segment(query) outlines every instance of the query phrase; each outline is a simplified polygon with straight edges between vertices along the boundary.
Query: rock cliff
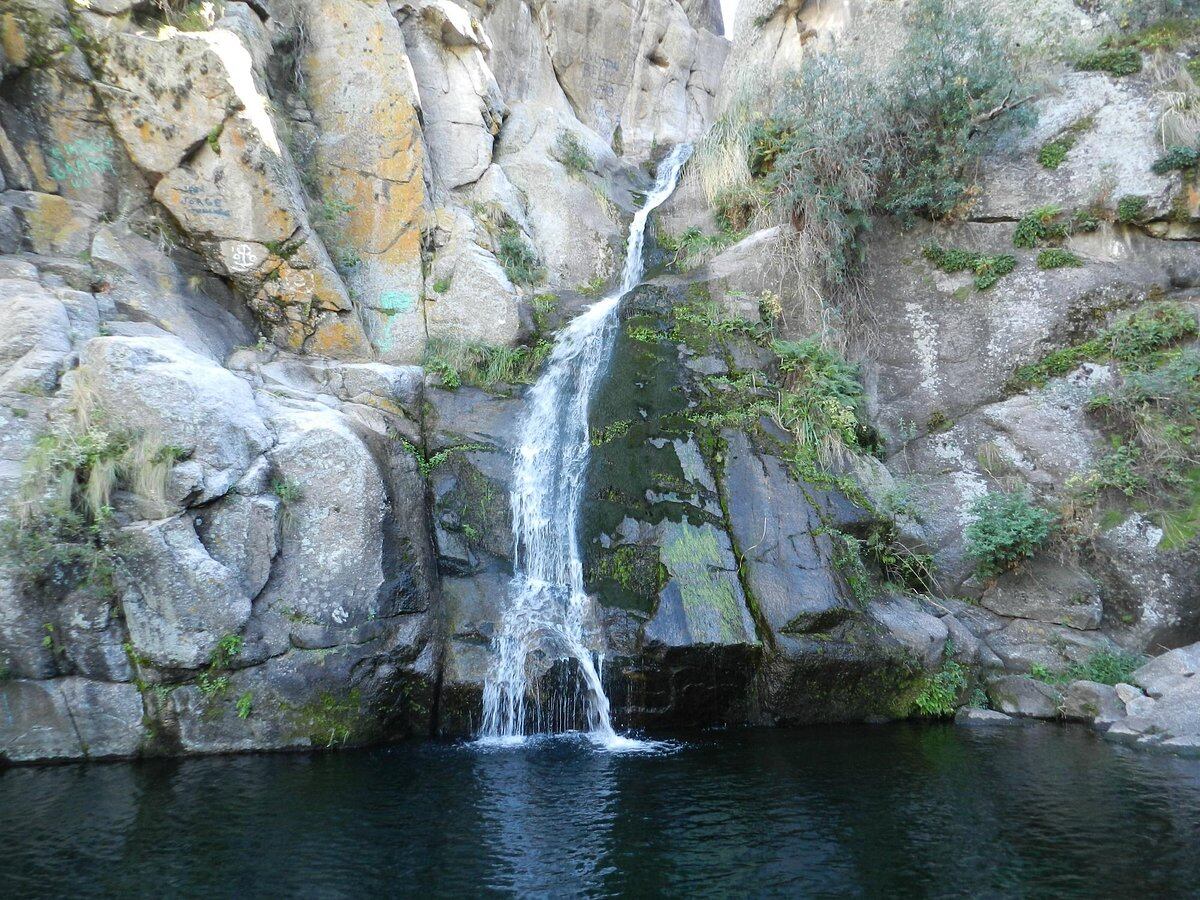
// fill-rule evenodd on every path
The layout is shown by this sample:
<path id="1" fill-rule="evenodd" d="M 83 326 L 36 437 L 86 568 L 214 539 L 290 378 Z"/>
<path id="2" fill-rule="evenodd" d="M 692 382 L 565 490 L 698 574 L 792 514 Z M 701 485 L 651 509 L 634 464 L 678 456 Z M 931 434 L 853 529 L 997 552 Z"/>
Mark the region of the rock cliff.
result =
<path id="1" fill-rule="evenodd" d="M 966 125 L 967 139 L 1012 119 L 960 173 L 961 196 L 936 216 L 880 206 L 855 229 L 850 277 L 835 291 L 814 274 L 813 207 L 787 208 L 774 168 L 803 129 L 781 127 L 794 72 L 840 60 L 838 74 L 892 89 L 923 2 L 744 0 L 727 42 L 716 0 L 253 0 L 210 3 L 8 0 L 0 14 L 0 760 L 10 762 L 336 746 L 421 734 L 471 734 L 513 563 L 509 483 L 523 395 L 560 326 L 611 285 L 652 162 L 681 140 L 700 146 L 648 249 L 653 277 L 626 300 L 610 373 L 595 399 L 583 546 L 617 722 L 625 726 L 884 720 L 984 704 L 1008 714 L 1085 719 L 1127 741 L 1190 748 L 1197 730 L 1188 700 L 1200 623 L 1195 447 L 1200 198 L 1195 154 L 1200 28 L 1186 2 L 1150 23 L 1130 21 L 1120 1 L 1022 0 L 984 17 L 1020 65 L 1020 87 Z M 998 563 L 979 552 L 987 497 L 1015 497 L 1026 533 L 1047 532 Z M 541 677 L 570 691 L 572 674 L 546 660 Z M 859 132 L 848 126 L 831 155 L 851 156 Z"/>

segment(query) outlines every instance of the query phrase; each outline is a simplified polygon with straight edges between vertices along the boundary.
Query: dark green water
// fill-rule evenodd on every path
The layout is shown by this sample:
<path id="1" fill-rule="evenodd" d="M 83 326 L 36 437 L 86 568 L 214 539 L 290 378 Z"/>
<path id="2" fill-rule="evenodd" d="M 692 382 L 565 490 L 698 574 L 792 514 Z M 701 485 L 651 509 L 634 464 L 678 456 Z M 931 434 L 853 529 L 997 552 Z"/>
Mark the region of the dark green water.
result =
<path id="1" fill-rule="evenodd" d="M 10 770 L 0 773 L 0 897 L 64 896 L 223 897 L 479 896 L 483 894 L 689 896 L 1196 896 L 1200 888 L 1200 763 L 1113 748 L 1086 731 L 1044 726 L 969 730 L 947 726 L 891 726 L 731 732 L 688 736 L 686 746 L 667 756 L 610 756 L 566 740 L 516 750 L 481 752 L 463 745 L 416 744 L 379 750 L 308 756 L 268 756 Z"/>

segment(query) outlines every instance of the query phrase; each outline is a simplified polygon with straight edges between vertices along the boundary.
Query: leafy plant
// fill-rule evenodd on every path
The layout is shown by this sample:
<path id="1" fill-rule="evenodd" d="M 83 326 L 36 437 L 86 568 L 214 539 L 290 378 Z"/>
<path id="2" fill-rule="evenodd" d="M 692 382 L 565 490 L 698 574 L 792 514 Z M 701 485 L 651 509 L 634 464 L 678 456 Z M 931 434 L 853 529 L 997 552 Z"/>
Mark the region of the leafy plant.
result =
<path id="1" fill-rule="evenodd" d="M 1037 208 L 1028 213 L 1019 220 L 1014 232 L 1013 243 L 1017 248 L 1033 249 L 1046 243 L 1060 241 L 1066 238 L 1068 234 L 1067 226 L 1060 220 L 1062 209 L 1053 203 Z"/>
<path id="2" fill-rule="evenodd" d="M 571 131 L 565 130 L 560 132 L 556 140 L 555 148 L 558 159 L 572 176 L 581 177 L 586 173 L 593 170 L 595 166 L 594 161 L 575 133 Z"/>
<path id="3" fill-rule="evenodd" d="M 992 288 L 1003 276 L 1012 272 L 1016 268 L 1017 260 L 1010 254 L 990 256 L 970 251 L 952 248 L 948 249 L 935 245 L 928 245 L 923 250 L 924 256 L 935 266 L 945 272 L 950 273 L 969 271 L 975 275 L 974 285 L 980 292 Z"/>
<path id="4" fill-rule="evenodd" d="M 915 707 L 922 715 L 930 717 L 947 717 L 953 715 L 957 706 L 957 698 L 967 684 L 967 673 L 965 667 L 950 658 L 953 651 L 952 642 L 946 641 L 946 658 L 938 672 L 928 678 L 923 689 L 914 702 Z"/>
<path id="5" fill-rule="evenodd" d="M 1012 569 L 1033 556 L 1048 540 L 1054 526 L 1054 514 L 1034 505 L 1024 493 L 989 492 L 974 503 L 970 511 L 973 520 L 964 531 L 967 552 L 977 560 L 977 568 L 982 576 L 996 576 Z"/>
<path id="6" fill-rule="evenodd" d="M 1141 220 L 1148 205 L 1148 197 L 1136 195 L 1125 195 L 1119 199 L 1117 207 L 1117 218 L 1119 222 L 1126 224 L 1134 224 Z"/>
<path id="7" fill-rule="evenodd" d="M 235 704 L 236 714 L 238 718 L 243 720 L 248 719 L 251 714 L 253 707 L 253 695 L 251 691 L 246 691 L 238 697 Z"/>
<path id="8" fill-rule="evenodd" d="M 423 364 L 428 371 L 439 378 L 442 387 L 454 389 L 464 384 L 492 389 L 499 385 L 531 384 L 551 349 L 549 342 L 541 341 L 532 346 L 506 347 L 436 336 L 427 343 Z"/>
<path id="9" fill-rule="evenodd" d="M 1102 49 L 1078 57 L 1074 63 L 1076 70 L 1083 71 L 1105 72 L 1116 77 L 1123 77 L 1133 75 L 1142 71 L 1143 63 L 1141 52 L 1133 47 L 1112 49 Z"/>
<path id="10" fill-rule="evenodd" d="M 546 272 L 540 260 L 523 236 L 515 223 L 509 222 L 500 229 L 497 241 L 497 257 L 510 281 L 515 285 L 534 285 L 544 281 Z"/>
<path id="11" fill-rule="evenodd" d="M 1040 270 L 1049 270 L 1067 267 L 1081 267 L 1085 264 L 1077 255 L 1061 248 L 1052 248 L 1041 251 L 1036 262 Z"/>
<path id="12" fill-rule="evenodd" d="M 1177 146 L 1171 147 L 1158 159 L 1152 165 L 1152 170 L 1155 174 L 1164 175 L 1174 171 L 1187 171 L 1196 168 L 1200 163 L 1200 147 Z"/>
<path id="13" fill-rule="evenodd" d="M 303 499 L 303 487 L 298 483 L 282 477 L 278 477 L 272 480 L 272 491 L 280 500 L 285 505 L 289 505 L 297 502 Z"/>

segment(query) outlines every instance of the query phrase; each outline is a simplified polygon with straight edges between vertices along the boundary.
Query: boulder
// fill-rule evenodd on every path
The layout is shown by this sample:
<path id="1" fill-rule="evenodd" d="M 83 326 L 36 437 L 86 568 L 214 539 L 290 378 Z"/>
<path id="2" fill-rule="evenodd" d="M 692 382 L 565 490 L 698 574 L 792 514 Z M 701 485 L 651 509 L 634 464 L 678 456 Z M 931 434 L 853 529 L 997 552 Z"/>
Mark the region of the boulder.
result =
<path id="1" fill-rule="evenodd" d="M 744 563 L 746 582 L 766 623 L 774 630 L 794 633 L 823 632 L 852 614 L 841 596 L 832 560 L 834 547 L 805 491 L 777 458 L 756 455 L 743 432 L 726 432 L 727 451 L 722 489 L 734 540 Z"/>
<path id="2" fill-rule="evenodd" d="M 168 491 L 173 501 L 207 502 L 226 493 L 243 475 L 255 457 L 271 446 L 272 438 L 259 413 L 250 387 L 241 379 L 170 337 L 99 337 L 83 347 L 79 375 L 112 425 L 155 436 L 164 446 L 178 447 L 187 460 L 176 468 Z"/>
<path id="3" fill-rule="evenodd" d="M 64 305 L 50 292 L 36 282 L 16 279 L 0 279 L 0 393 L 24 392 L 48 394 L 57 388 L 59 376 L 71 350 L 71 323 Z"/>
<path id="4" fill-rule="evenodd" d="M 868 613 L 927 670 L 932 670 L 941 662 L 949 632 L 944 622 L 938 618 L 922 611 L 917 604 L 907 598 L 896 596 L 883 601 L 871 602 Z"/>
<path id="5" fill-rule="evenodd" d="M 381 474 L 370 452 L 344 416 L 326 408 L 292 409 L 280 407 L 273 411 L 270 422 L 279 434 L 279 442 L 269 455 L 282 505 L 280 516 L 282 532 L 280 548 L 264 593 L 271 612 L 265 640 L 278 652 L 288 645 L 288 634 L 306 625 L 329 632 L 320 640 L 336 642 L 338 635 L 396 614 L 402 597 L 384 593 L 383 528 L 387 499 Z"/>
<path id="6" fill-rule="evenodd" d="M 1068 720 L 1092 722 L 1098 726 L 1110 725 L 1124 718 L 1126 713 L 1125 706 L 1114 687 L 1089 681 L 1073 681 L 1066 688 L 1063 699 L 1063 717 Z"/>
<path id="7" fill-rule="evenodd" d="M 1054 686 L 1027 677 L 1017 676 L 1005 676 L 989 682 L 987 690 L 989 699 L 994 707 L 1003 713 L 1024 717 L 1054 719 L 1059 717 L 1063 701 L 1062 693 Z"/>
<path id="8" fill-rule="evenodd" d="M 956 711 L 954 719 L 955 724 L 970 726 L 987 726 L 1013 724 L 1016 720 L 1012 716 L 993 710 L 968 707 L 961 707 Z"/>
<path id="9" fill-rule="evenodd" d="M 251 614 L 251 597 L 238 573 L 211 556 L 197 534 L 193 519 L 185 513 L 165 520 L 127 527 L 122 530 L 122 604 L 133 647 L 157 666 L 196 669 L 208 663 L 223 636 L 240 634 Z"/>
<path id="10" fill-rule="evenodd" d="M 1133 673 L 1132 678 L 1133 683 L 1144 690 L 1150 697 L 1159 698 L 1190 683 L 1200 675 L 1200 642 L 1189 646 L 1175 649 L 1153 659 Z"/>
<path id="11" fill-rule="evenodd" d="M 41 762 L 86 759 L 126 758 L 136 755 L 145 735 L 142 700 L 137 688 L 131 684 L 113 684 L 72 677 L 43 681 L 12 680 L 0 682 L 0 757 L 9 762 Z"/>
<path id="12" fill-rule="evenodd" d="M 980 602 L 985 607 L 1001 615 L 1063 625 L 1082 630 L 1093 630 L 1099 628 L 1102 615 L 1102 606 L 1098 585 L 1086 573 L 1049 561 L 1040 561 L 1035 565 L 1027 566 L 1018 572 L 1002 576 L 985 590 Z"/>

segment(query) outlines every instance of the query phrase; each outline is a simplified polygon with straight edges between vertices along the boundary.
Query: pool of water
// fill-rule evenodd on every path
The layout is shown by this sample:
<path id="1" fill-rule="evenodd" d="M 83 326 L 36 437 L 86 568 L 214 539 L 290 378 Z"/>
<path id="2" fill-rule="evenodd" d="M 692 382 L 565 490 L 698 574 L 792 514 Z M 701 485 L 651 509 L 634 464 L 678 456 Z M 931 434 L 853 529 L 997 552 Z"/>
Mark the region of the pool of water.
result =
<path id="1" fill-rule="evenodd" d="M 1043 896 L 1196 895 L 1200 887 L 1200 761 L 1137 753 L 1107 744 L 1086 730 L 1046 726 L 984 729 L 898 725 L 692 734 L 658 753 L 604 753 L 584 741 L 554 740 L 509 749 L 428 743 L 335 754 L 232 757 L 0 771 L 0 897 L 60 896 L 333 897 L 392 895 L 672 895 Z"/>

